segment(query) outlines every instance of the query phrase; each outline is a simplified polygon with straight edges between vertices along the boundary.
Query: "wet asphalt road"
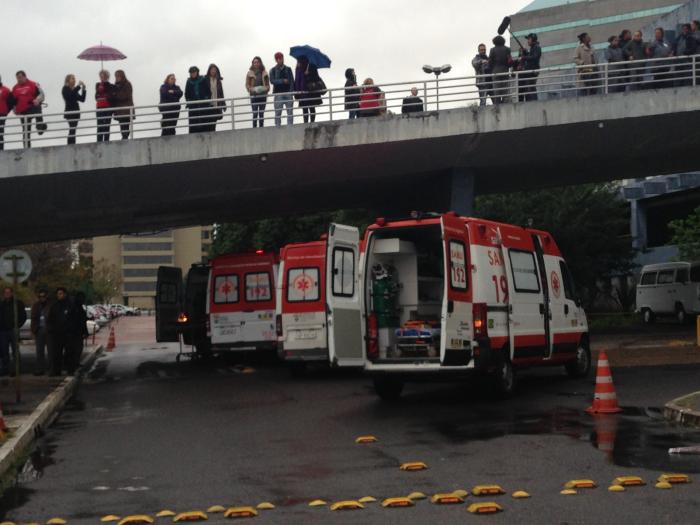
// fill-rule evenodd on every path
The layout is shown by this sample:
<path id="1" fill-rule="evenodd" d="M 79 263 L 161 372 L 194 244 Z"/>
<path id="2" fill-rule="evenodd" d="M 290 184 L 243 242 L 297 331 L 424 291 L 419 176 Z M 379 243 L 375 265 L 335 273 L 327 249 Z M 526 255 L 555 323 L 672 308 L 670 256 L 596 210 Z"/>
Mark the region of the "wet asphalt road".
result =
<path id="1" fill-rule="evenodd" d="M 385 404 L 375 397 L 367 379 L 358 374 L 317 372 L 295 380 L 281 367 L 263 363 L 252 364 L 256 372 L 245 375 L 236 363 L 220 358 L 209 364 L 175 363 L 173 347 L 128 345 L 100 360 L 72 403 L 47 433 L 20 477 L 20 484 L 3 495 L 0 517 L 19 522 L 40 522 L 57 515 L 75 523 L 96 523 L 104 514 L 154 513 L 166 507 L 177 511 L 206 508 L 211 505 L 253 505 L 269 499 L 278 509 L 261 512 L 255 523 L 458 523 L 482 520 L 497 523 L 696 523 L 700 510 L 700 457 L 668 458 L 668 447 L 700 443 L 700 433 L 669 427 L 660 417 L 659 408 L 670 398 L 698 389 L 699 367 L 636 368 L 613 371 L 624 414 L 613 419 L 614 451 L 611 456 L 597 449 L 595 419 L 583 413 L 591 398 L 594 379 L 571 381 L 558 369 L 529 371 L 522 374 L 518 397 L 509 401 L 494 401 L 486 385 L 478 381 L 462 386 L 452 384 L 410 385 L 398 404 Z M 369 495 L 379 498 L 404 495 L 417 490 L 430 494 L 495 482 L 510 492 L 523 488 L 532 494 L 531 500 L 514 500 L 508 495 L 495 498 L 506 510 L 500 515 L 472 517 L 463 506 L 439 507 L 424 501 L 409 509 L 386 509 L 371 503 L 365 510 L 338 512 L 306 506 L 311 499 L 321 498 L 330 502 Z M 616 494 L 605 489 L 617 475 L 639 475 L 651 483 L 663 470 L 696 473 L 696 483 L 661 492 L 651 485 Z M 602 486 L 573 496 L 558 495 L 563 483 L 574 478 L 592 478 Z M 430 469 L 407 474 L 397 467 L 405 461 L 425 461 Z M 353 439 L 362 434 L 377 435 L 379 443 L 357 446 Z M 210 522 L 224 522 L 220 515 L 210 517 Z"/>

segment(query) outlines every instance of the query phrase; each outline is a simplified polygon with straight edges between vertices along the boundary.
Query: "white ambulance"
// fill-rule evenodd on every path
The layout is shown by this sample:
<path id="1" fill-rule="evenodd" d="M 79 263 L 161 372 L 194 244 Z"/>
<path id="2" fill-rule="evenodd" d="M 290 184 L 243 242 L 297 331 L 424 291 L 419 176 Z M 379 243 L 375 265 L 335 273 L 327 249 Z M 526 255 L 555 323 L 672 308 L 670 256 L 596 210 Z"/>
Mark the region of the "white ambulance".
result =
<path id="1" fill-rule="evenodd" d="M 368 227 L 361 243 L 357 228 L 332 223 L 325 244 L 324 272 L 314 273 L 325 280 L 311 299 L 323 294 L 323 320 L 315 323 L 327 335 L 326 351 L 331 364 L 340 367 L 362 367 L 373 376 L 377 395 L 388 400 L 400 396 L 404 383 L 420 374 L 462 374 L 477 370 L 492 373 L 500 394 L 509 395 L 515 387 L 515 372 L 520 367 L 540 365 L 563 365 L 571 376 L 587 376 L 591 366 L 587 319 L 575 292 L 573 279 L 554 239 L 546 232 L 450 214 L 413 214 L 408 220 L 380 220 Z M 294 359 L 302 358 L 302 346 L 290 340 L 296 329 L 293 314 L 284 314 L 284 298 L 291 278 L 281 277 L 278 325 L 282 357 L 288 344 L 292 346 Z M 304 336 L 311 341 L 310 328 L 304 327 Z M 317 342 L 312 351 L 318 355 Z"/>

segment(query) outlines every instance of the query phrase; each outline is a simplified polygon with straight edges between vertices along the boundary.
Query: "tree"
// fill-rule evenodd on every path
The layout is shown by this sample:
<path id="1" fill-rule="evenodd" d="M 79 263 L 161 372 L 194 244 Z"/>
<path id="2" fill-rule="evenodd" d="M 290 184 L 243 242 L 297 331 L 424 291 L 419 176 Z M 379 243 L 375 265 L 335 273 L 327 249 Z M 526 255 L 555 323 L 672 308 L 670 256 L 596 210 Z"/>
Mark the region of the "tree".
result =
<path id="1" fill-rule="evenodd" d="M 698 207 L 685 219 L 680 219 L 669 222 L 669 227 L 673 233 L 671 243 L 678 245 L 680 257 L 684 260 L 689 261 L 694 261 L 700 259 L 700 207 Z"/>
<path id="2" fill-rule="evenodd" d="M 589 184 L 585 185 L 518 193 L 491 195 L 479 197 L 476 202 L 476 211 L 478 216 L 498 221 L 526 226 L 531 223 L 533 227 L 550 232 L 559 246 L 579 287 L 589 291 L 595 290 L 597 280 L 626 274 L 632 268 L 634 254 L 629 233 L 629 212 L 627 204 L 620 198 L 618 187 L 614 184 Z"/>
<path id="3" fill-rule="evenodd" d="M 109 265 L 106 260 L 100 259 L 93 265 L 91 280 L 93 301 L 99 303 L 111 302 L 113 298 L 119 295 L 121 286 L 121 275 L 116 265 Z"/>
<path id="4" fill-rule="evenodd" d="M 210 255 L 215 256 L 230 253 L 239 253 L 248 252 L 260 249 L 271 251 L 277 251 L 283 246 L 290 243 L 311 241 L 319 238 L 323 233 L 327 232 L 329 224 L 333 222 L 357 226 L 361 231 L 374 220 L 366 210 L 339 210 L 334 212 L 279 218 L 265 219 L 251 222 L 227 223 L 216 226 Z"/>

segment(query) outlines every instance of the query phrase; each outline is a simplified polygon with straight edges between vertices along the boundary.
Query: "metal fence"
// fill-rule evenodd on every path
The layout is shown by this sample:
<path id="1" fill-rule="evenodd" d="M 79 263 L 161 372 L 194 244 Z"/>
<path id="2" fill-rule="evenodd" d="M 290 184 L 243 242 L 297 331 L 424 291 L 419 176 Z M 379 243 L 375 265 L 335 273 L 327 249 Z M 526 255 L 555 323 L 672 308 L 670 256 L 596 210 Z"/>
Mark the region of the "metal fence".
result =
<path id="1" fill-rule="evenodd" d="M 470 106 L 488 106 L 506 103 L 526 103 L 530 101 L 696 85 L 698 80 L 698 56 L 683 56 L 561 68 L 550 68 L 533 71 L 515 71 L 492 75 L 436 78 L 377 85 L 381 92 L 361 95 L 360 89 L 373 86 L 357 86 L 357 91 L 350 93 L 345 87 L 328 89 L 323 92 L 291 92 L 283 95 L 293 100 L 291 110 L 286 106 L 276 111 L 281 102 L 280 95 L 267 94 L 202 101 L 114 108 L 104 110 L 88 109 L 80 111 L 74 136 L 79 143 L 120 138 L 122 133 L 129 138 L 141 138 L 169 134 L 250 128 L 262 124 L 272 126 L 277 118 L 285 126 L 290 118 L 297 124 L 304 122 L 304 113 L 308 120 L 322 121 L 350 119 L 351 104 L 359 104 L 361 97 L 373 107 L 357 111 L 360 118 L 371 116 L 388 116 L 414 111 L 430 111 Z M 8 115 L 5 125 L 4 144 L 8 150 L 40 146 L 66 144 L 69 133 L 69 122 L 61 112 L 14 116 Z M 415 86 L 419 100 L 405 100 Z"/>

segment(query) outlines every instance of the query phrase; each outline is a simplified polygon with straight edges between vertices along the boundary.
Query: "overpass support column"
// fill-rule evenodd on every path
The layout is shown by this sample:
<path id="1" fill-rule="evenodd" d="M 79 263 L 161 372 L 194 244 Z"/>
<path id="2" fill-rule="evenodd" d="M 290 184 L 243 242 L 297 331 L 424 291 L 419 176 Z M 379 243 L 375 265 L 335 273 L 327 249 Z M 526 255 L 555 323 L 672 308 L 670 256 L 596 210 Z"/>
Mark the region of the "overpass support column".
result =
<path id="1" fill-rule="evenodd" d="M 450 207 L 450 211 L 455 211 L 458 215 L 468 216 L 473 214 L 475 193 L 474 192 L 474 185 L 475 177 L 474 172 L 466 168 L 460 167 L 454 167 L 450 174 L 450 197 L 449 201 Z"/>

